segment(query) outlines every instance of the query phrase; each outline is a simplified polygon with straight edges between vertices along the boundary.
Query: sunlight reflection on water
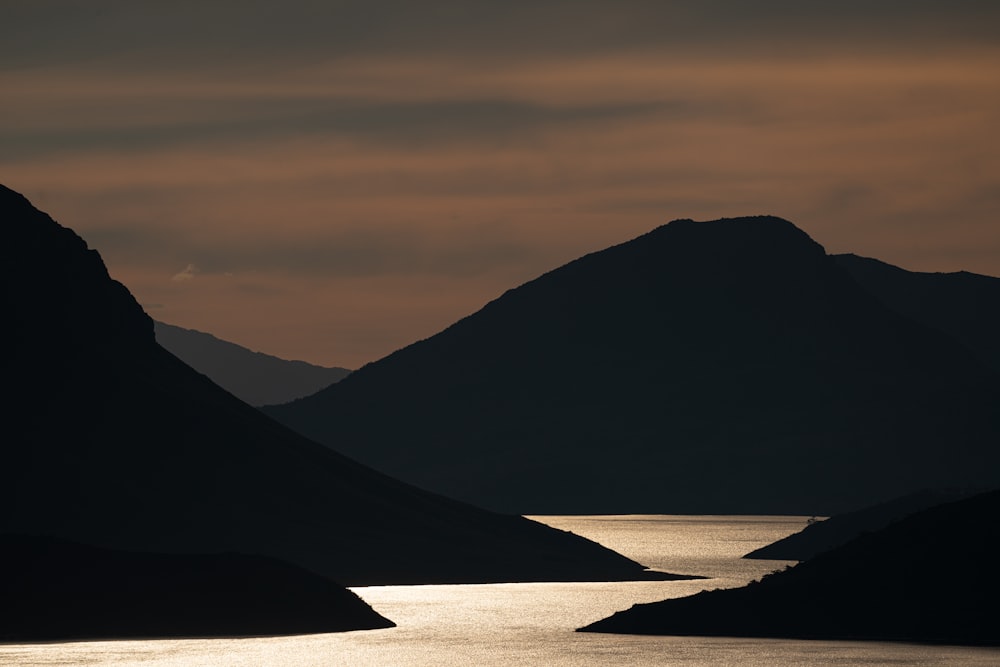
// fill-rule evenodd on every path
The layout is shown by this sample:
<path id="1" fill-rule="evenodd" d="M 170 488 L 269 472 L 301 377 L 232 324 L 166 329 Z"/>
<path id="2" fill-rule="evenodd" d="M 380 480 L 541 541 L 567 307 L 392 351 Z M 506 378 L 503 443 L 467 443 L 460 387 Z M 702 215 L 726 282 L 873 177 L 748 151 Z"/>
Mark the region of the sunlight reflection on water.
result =
<path id="1" fill-rule="evenodd" d="M 1000 650 L 954 647 L 927 647 L 907 644 L 574 634 L 573 629 L 635 604 L 690 594 L 708 588 L 738 586 L 786 564 L 782 561 L 740 560 L 742 554 L 796 531 L 805 525 L 806 517 L 636 516 L 532 517 L 547 524 L 597 540 L 653 568 L 680 573 L 708 575 L 712 579 L 674 582 L 562 583 L 361 587 L 353 589 L 375 608 L 398 624 L 396 628 L 372 631 L 271 638 L 97 642 L 30 645 L 0 645 L 0 665 L 139 665 L 169 667 L 253 665 L 296 666 L 491 665 L 687 665 L 1000 665 Z"/>

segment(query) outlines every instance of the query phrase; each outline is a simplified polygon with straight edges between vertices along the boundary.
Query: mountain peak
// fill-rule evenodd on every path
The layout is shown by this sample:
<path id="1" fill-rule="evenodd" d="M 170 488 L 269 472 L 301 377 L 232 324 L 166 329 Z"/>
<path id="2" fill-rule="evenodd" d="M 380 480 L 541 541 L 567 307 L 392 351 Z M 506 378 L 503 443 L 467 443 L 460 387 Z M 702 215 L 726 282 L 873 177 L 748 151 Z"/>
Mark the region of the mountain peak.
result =
<path id="1" fill-rule="evenodd" d="M 80 348 L 99 349 L 122 344 L 154 344 L 153 323 L 123 284 L 111 279 L 100 255 L 73 231 L 60 225 L 48 215 L 38 210 L 22 195 L 0 184 L 0 215 L 3 219 L 5 239 L 12 251 L 6 258 L 10 275 L 16 276 L 18 281 L 7 284 L 4 295 L 21 315 L 4 332 L 20 350 L 36 349 L 48 355 L 62 351 L 75 355 Z"/>
<path id="2" fill-rule="evenodd" d="M 889 310 L 841 269 L 819 244 L 792 223 L 773 215 L 705 221 L 676 220 L 626 242 L 580 258 L 513 289 L 440 333 L 371 364 L 313 396 L 267 410 L 290 426 L 413 483 L 497 509 L 531 513 L 828 513 L 917 488 L 987 476 L 1000 417 L 990 405 L 997 391 L 986 370 L 960 344 Z M 963 449 L 943 464 L 940 447 L 944 443 Z"/>
<path id="3" fill-rule="evenodd" d="M 810 248 L 812 252 L 825 254 L 824 248 L 793 223 L 783 218 L 770 215 L 758 215 L 723 218 L 705 221 L 697 221 L 690 219 L 677 219 L 656 228 L 639 239 L 649 237 L 672 243 L 697 244 L 709 244 L 716 250 L 721 251 L 727 248 L 741 249 L 747 252 L 767 250 L 787 252 L 794 244 L 800 244 L 802 248 Z"/>
<path id="4" fill-rule="evenodd" d="M 704 221 L 677 219 L 621 244 L 579 258 L 507 293 L 503 298 L 513 301 L 522 300 L 526 289 L 535 293 L 535 301 L 573 303 L 587 309 L 586 301 L 606 302 L 623 322 L 649 316 L 658 318 L 670 303 L 701 291 L 699 310 L 723 317 L 728 308 L 714 308 L 715 302 L 740 303 L 745 308 L 786 308 L 788 299 L 800 303 L 829 289 L 831 280 L 836 281 L 824 248 L 791 222 L 774 216 L 750 216 Z M 499 306 L 496 300 L 487 307 L 492 311 Z M 597 317 L 607 319 L 609 312 Z"/>
<path id="5" fill-rule="evenodd" d="M 704 221 L 697 221 L 690 218 L 683 218 L 675 219 L 657 228 L 660 229 L 674 225 L 678 226 L 693 225 L 698 225 L 707 226 L 714 225 L 718 226 L 727 225 L 752 225 L 769 226 L 774 227 L 779 226 L 790 228 L 799 229 L 795 224 L 784 218 L 777 216 L 766 214 L 744 216 L 726 217 Z"/>

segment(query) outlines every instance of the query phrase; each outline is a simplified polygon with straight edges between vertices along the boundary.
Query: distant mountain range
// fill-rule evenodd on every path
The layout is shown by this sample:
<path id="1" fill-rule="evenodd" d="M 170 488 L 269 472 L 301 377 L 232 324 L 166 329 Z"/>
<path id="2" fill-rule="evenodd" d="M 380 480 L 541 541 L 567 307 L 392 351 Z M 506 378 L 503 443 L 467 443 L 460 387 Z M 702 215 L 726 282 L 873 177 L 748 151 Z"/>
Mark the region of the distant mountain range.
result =
<path id="1" fill-rule="evenodd" d="M 98 253 L 15 192 L 0 185 L 0 210 L 10 276 L 0 291 L 5 321 L 0 338 L 5 353 L 4 380 L 10 390 L 3 404 L 0 467 L 6 474 L 0 489 L 0 533 L 52 538 L 117 550 L 188 554 L 233 552 L 274 558 L 346 585 L 501 581 L 618 580 L 655 577 L 640 565 L 585 539 L 519 517 L 494 514 L 402 484 L 291 432 L 198 374 L 155 342 L 152 322 L 125 287 L 110 278 Z M 18 576 L 13 569 L 4 566 L 0 579 Z"/>
<path id="2" fill-rule="evenodd" d="M 164 348 L 238 398 L 254 406 L 286 402 L 312 394 L 346 377 L 351 372 L 345 368 L 319 366 L 300 361 L 291 361 L 245 348 L 203 332 L 154 321 L 154 331 L 157 342 Z"/>
<path id="3" fill-rule="evenodd" d="M 422 487 L 499 510 L 523 513 L 785 513 L 831 515 L 927 487 L 989 488 L 1000 475 L 1000 377 L 987 361 L 997 340 L 953 313 L 971 301 L 950 296 L 907 303 L 908 286 L 929 280 L 903 271 L 898 284 L 879 278 L 887 269 L 852 257 L 833 257 L 789 221 L 764 216 L 701 222 L 679 219 L 629 242 L 578 259 L 511 291 L 440 333 L 364 367 L 313 396 L 263 410 L 292 428 L 381 470 Z M 974 279 L 986 286 L 975 299 L 992 300 L 994 279 Z"/>
<path id="4" fill-rule="evenodd" d="M 996 563 L 997 516 L 1000 511 L 1000 490 L 926 509 L 743 588 L 708 591 L 692 596 L 639 605 L 580 629 L 584 631 L 635 634 L 691 635 L 931 642 L 935 643 L 1000 645 L 1000 632 L 995 605 L 1000 592 L 1000 583 L 992 574 Z"/>

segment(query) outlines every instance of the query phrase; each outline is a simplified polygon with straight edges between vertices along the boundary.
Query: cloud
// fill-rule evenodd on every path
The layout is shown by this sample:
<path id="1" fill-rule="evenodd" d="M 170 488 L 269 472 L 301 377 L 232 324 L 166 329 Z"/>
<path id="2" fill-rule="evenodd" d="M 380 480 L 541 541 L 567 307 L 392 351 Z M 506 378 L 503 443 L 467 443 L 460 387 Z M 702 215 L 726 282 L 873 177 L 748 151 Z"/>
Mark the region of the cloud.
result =
<path id="1" fill-rule="evenodd" d="M 193 280 L 199 271 L 194 264 L 189 263 L 185 268 L 171 277 L 171 280 L 175 282 L 187 282 Z"/>
<path id="2" fill-rule="evenodd" d="M 846 45 L 856 50 L 926 52 L 955 44 L 993 44 L 1000 10 L 995 3 L 978 0 L 952 0 L 945 9 L 937 0 L 885 0 L 877 3 L 848 0 L 832 3 L 809 3 L 790 0 L 760 0 L 750 3 L 733 0 L 622 0 L 611 6 L 600 0 L 540 0 L 526 4 L 491 0 L 436 0 L 427 4 L 403 0 L 289 0 L 278 5 L 267 0 L 220 1 L 180 0 L 152 5 L 111 0 L 83 4 L 75 0 L 9 0 L 5 9 L 5 38 L 0 44 L 0 68 L 44 67 L 72 62 L 93 66 L 151 73 L 216 64 L 235 69 L 264 72 L 296 63 L 364 58 L 376 53 L 404 60 L 418 56 L 489 60 L 519 58 L 530 61 L 558 54 L 586 54 L 659 49 L 682 55 L 790 53 L 839 51 Z"/>
<path id="3" fill-rule="evenodd" d="M 86 138 L 75 144 L 57 133 L 47 148 L 0 156 L 0 170 L 16 174 L 18 182 L 49 192 L 113 266 L 133 272 L 141 265 L 169 268 L 190 261 L 210 273 L 260 271 L 326 278 L 365 275 L 439 275 L 465 278 L 497 272 L 530 275 L 584 252 L 634 236 L 670 218 L 775 212 L 822 233 L 837 247 L 863 241 L 880 217 L 949 216 L 966 209 L 982 226 L 994 223 L 983 192 L 992 192 L 1000 163 L 990 141 L 1000 105 L 993 75 L 1000 63 L 1000 51 L 904 59 L 899 57 L 721 61 L 717 58 L 680 63 L 656 54 L 560 57 L 525 65 L 509 62 L 481 72 L 475 63 L 376 60 L 357 64 L 354 74 L 329 64 L 299 78 L 234 80 L 232 98 L 196 80 L 188 89 L 181 78 L 153 106 L 174 98 L 176 121 L 160 116 L 147 128 L 138 127 L 133 107 L 109 108 L 103 118 L 75 115 L 72 104 L 34 129 L 44 135 L 48 123 Z M 97 91 L 124 100 L 133 80 L 108 77 Z M 13 99 L 28 119 L 33 104 L 30 94 Z M 87 96 L 88 85 L 78 82 L 63 93 Z M 134 101 L 142 109 L 147 89 L 138 87 Z M 206 94 L 219 118 L 203 113 Z M 865 220 L 847 235 L 844 220 Z M 116 136 L 117 122 L 130 129 Z"/>

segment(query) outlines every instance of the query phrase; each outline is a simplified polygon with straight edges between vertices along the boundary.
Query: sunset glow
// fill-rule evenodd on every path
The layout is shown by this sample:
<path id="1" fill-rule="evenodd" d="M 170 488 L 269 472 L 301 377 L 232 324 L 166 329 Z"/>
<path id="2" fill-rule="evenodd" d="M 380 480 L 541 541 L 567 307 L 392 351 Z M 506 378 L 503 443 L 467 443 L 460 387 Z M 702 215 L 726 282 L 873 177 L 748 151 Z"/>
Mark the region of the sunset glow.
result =
<path id="1" fill-rule="evenodd" d="M 791 219 L 832 252 L 856 252 L 915 270 L 1000 273 L 1000 149 L 995 129 L 1000 118 L 1000 47 L 993 33 L 1000 11 L 977 3 L 888 3 L 794 10 L 775 0 L 748 11 L 716 4 L 634 2 L 616 4 L 547 2 L 516 10 L 499 3 L 442 3 L 422 14 L 406 3 L 293 3 L 283 6 L 179 3 L 148 12 L 121 2 L 84 10 L 76 3 L 16 3 L 0 47 L 0 84 L 5 92 L 0 133 L 0 180 L 79 232 L 156 319 L 201 330 L 280 356 L 354 368 L 438 331 L 509 289 L 582 254 L 627 240 L 672 219 L 771 214 Z"/>

